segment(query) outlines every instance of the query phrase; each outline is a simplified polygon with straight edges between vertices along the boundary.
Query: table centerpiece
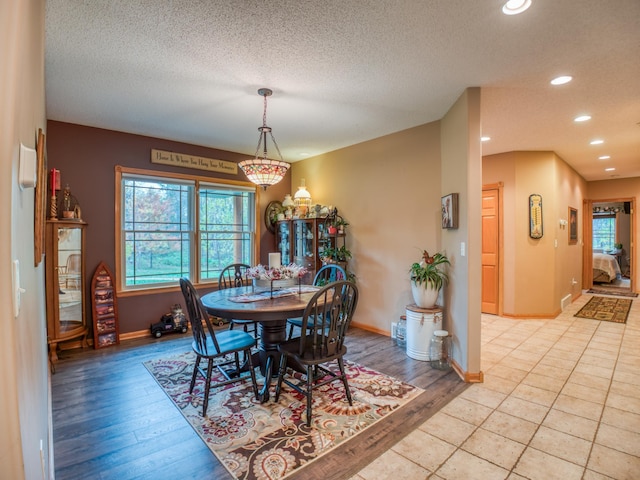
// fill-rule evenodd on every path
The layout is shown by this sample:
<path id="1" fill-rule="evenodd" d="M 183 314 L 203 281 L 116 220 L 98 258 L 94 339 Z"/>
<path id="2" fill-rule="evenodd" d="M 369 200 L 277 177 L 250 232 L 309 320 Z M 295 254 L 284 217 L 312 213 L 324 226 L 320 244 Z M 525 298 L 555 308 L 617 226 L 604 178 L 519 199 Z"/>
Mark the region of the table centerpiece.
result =
<path id="1" fill-rule="evenodd" d="M 246 276 L 253 279 L 254 287 L 270 288 L 270 290 L 291 287 L 297 284 L 299 285 L 302 278 L 307 272 L 306 268 L 293 263 L 288 265 L 282 265 L 270 268 L 260 264 L 247 270 Z"/>

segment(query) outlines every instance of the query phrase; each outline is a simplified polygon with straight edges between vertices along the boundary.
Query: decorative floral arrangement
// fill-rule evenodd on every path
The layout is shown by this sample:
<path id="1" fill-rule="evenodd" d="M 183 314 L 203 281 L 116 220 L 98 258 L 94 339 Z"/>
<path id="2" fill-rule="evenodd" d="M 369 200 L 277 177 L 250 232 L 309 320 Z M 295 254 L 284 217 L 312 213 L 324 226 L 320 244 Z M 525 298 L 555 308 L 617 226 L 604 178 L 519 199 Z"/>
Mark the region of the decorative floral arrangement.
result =
<path id="1" fill-rule="evenodd" d="M 262 265 L 258 265 L 247 270 L 247 277 L 265 280 L 273 280 L 296 279 L 303 277 L 307 272 L 306 268 L 292 263 L 293 264 L 269 268 Z"/>

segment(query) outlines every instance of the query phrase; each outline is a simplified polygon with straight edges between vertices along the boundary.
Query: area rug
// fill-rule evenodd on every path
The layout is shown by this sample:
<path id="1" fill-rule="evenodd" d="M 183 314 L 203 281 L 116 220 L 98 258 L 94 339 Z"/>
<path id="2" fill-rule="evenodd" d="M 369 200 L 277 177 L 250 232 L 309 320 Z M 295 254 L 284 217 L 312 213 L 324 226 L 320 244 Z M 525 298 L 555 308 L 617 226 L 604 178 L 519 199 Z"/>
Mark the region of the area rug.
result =
<path id="1" fill-rule="evenodd" d="M 602 294 L 618 296 L 627 297 L 638 297 L 638 293 L 632 292 L 628 290 L 621 290 L 620 288 L 604 286 L 602 286 L 595 286 L 588 290 L 587 289 L 587 293 L 598 294 Z"/>
<path id="2" fill-rule="evenodd" d="M 284 385 L 278 404 L 272 400 L 262 405 L 255 400 L 250 381 L 225 386 L 211 392 L 206 419 L 201 416 L 204 381 L 200 376 L 192 394 L 188 392 L 195 356 L 192 352 L 146 362 L 145 366 L 201 438 L 235 479 L 283 479 L 350 439 L 417 397 L 423 390 L 355 363 L 344 361 L 354 405 L 349 407 L 342 384 L 338 380 L 313 391 L 313 413 L 311 427 L 306 426 L 306 398 Z M 257 383 L 262 384 L 263 380 L 259 375 Z"/>
<path id="3" fill-rule="evenodd" d="M 632 302 L 631 299 L 616 298 L 596 296 L 593 296 L 574 316 L 582 318 L 592 319 L 620 323 L 626 323 Z"/>

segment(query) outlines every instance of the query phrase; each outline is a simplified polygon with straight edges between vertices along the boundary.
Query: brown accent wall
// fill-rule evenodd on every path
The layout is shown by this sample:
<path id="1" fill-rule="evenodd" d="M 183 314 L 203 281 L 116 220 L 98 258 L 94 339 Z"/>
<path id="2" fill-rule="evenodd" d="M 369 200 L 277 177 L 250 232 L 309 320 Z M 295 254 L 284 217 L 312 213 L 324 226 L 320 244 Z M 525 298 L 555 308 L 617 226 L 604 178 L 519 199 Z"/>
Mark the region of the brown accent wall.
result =
<path id="1" fill-rule="evenodd" d="M 156 149 L 236 162 L 246 159 L 248 155 L 150 137 L 130 134 L 49 120 L 47 124 L 47 152 L 49 169 L 58 168 L 61 172 L 61 186 L 68 184 L 80 204 L 83 218 L 88 224 L 86 239 L 87 249 L 86 256 L 87 280 L 102 260 L 115 272 L 115 216 L 114 212 L 115 190 L 115 165 L 121 165 L 127 167 L 211 177 L 213 179 L 239 180 L 247 181 L 240 169 L 236 176 L 151 163 L 151 150 Z M 172 303 L 184 303 L 177 286 L 175 292 L 131 296 L 118 298 L 121 334 L 145 330 L 163 314 L 167 312 Z M 290 172 L 282 182 L 266 190 L 258 189 L 259 203 L 258 215 L 260 263 L 268 262 L 268 253 L 275 250 L 275 237 L 266 229 L 262 216 L 266 205 L 272 200 L 282 200 L 285 194 L 290 192 Z M 87 317 L 91 324 L 91 309 L 87 304 Z"/>

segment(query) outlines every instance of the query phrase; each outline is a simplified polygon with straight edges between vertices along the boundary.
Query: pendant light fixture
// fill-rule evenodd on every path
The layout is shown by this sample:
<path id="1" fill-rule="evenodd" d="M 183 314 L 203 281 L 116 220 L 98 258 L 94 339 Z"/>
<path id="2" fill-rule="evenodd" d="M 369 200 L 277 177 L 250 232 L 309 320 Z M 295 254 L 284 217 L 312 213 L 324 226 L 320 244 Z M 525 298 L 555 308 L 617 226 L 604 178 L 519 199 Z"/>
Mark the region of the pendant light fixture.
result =
<path id="1" fill-rule="evenodd" d="M 260 135 L 254 159 L 244 160 L 238 164 L 250 181 L 262 187 L 266 190 L 268 186 L 276 184 L 282 180 L 290 166 L 290 164 L 283 161 L 279 148 L 272 133 L 272 129 L 266 125 L 267 97 L 272 95 L 272 90 L 265 88 L 258 89 L 258 94 L 264 97 L 263 125 L 258 128 Z M 267 134 L 269 134 L 281 160 L 272 160 L 267 157 Z M 261 144 L 263 149 L 261 157 L 259 156 Z"/>

